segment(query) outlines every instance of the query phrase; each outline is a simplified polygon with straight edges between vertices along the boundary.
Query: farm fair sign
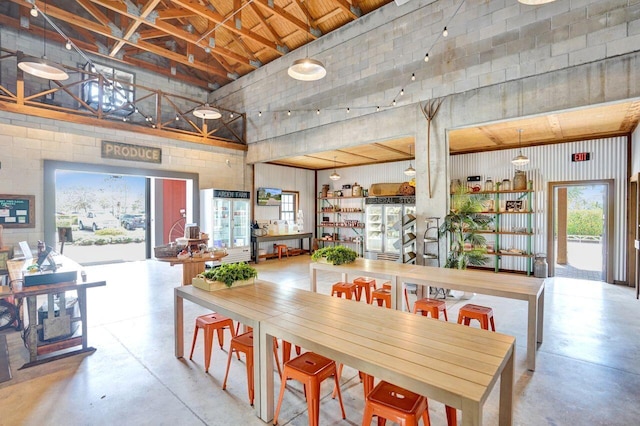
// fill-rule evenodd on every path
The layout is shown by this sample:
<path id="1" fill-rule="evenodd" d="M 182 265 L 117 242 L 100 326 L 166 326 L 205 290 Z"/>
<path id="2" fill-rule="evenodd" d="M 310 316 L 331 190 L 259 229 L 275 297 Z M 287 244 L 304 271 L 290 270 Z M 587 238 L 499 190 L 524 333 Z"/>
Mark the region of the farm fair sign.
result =
<path id="1" fill-rule="evenodd" d="M 102 158 L 118 159 L 123 160 L 148 162 L 161 164 L 161 148 L 156 148 L 102 140 Z"/>

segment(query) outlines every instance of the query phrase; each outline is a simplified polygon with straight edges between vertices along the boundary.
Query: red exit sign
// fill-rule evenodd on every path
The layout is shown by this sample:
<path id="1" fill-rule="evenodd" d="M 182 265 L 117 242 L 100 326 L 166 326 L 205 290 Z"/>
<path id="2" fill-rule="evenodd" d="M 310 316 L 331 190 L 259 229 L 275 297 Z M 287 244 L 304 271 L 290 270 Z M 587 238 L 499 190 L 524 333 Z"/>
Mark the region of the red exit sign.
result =
<path id="1" fill-rule="evenodd" d="M 571 161 L 574 162 L 589 161 L 590 159 L 590 153 L 588 152 L 582 152 L 580 153 L 573 153 L 571 156 Z"/>

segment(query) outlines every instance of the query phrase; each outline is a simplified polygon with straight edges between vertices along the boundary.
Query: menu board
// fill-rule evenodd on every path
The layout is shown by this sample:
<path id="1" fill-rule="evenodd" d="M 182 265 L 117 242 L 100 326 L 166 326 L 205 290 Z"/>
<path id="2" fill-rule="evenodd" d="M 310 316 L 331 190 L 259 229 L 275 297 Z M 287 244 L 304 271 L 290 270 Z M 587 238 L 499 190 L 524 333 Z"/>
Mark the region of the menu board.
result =
<path id="1" fill-rule="evenodd" d="M 0 194 L 0 224 L 5 228 L 31 228 L 35 227 L 35 196 L 29 195 L 12 195 Z"/>

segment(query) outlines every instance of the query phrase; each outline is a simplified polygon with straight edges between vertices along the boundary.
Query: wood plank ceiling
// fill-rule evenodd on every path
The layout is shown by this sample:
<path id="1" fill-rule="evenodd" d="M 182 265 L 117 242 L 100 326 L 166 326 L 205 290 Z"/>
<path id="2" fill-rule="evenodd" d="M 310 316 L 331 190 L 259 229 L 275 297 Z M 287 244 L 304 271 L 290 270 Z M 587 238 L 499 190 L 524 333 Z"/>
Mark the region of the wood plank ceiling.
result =
<path id="1" fill-rule="evenodd" d="M 173 78 L 204 87 L 217 87 L 222 86 L 392 1 L 388 0 L 138 0 L 35 0 L 35 4 L 78 46 L 85 51 L 158 73 L 169 75 Z M 11 0 L 0 2 L 0 24 L 31 32 L 38 38 L 42 38 L 43 18 L 30 16 L 33 0 Z M 66 40 L 49 25 L 44 25 L 47 41 L 65 44 Z M 23 52 L 39 57 L 41 52 Z"/>

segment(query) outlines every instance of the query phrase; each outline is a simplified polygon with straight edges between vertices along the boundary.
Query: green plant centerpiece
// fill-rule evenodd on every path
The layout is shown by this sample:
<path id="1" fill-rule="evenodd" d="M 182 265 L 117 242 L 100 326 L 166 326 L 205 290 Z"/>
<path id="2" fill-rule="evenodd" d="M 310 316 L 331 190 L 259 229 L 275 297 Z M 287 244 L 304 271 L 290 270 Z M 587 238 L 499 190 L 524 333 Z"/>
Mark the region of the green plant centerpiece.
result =
<path id="1" fill-rule="evenodd" d="M 332 246 L 324 247 L 320 249 L 315 251 L 312 256 L 312 260 L 317 262 L 324 258 L 326 262 L 335 265 L 339 265 L 353 262 L 357 257 L 357 253 L 353 250 L 347 247 L 341 245 Z"/>
<path id="2" fill-rule="evenodd" d="M 239 263 L 227 263 L 213 268 L 206 271 L 201 274 L 205 279 L 222 282 L 228 287 L 231 287 L 235 281 L 245 281 L 257 277 L 257 270 L 244 262 Z"/>
<path id="3" fill-rule="evenodd" d="M 471 193 L 462 188 L 452 195 L 450 211 L 445 217 L 440 229 L 440 235 L 448 234 L 450 243 L 448 255 L 444 267 L 455 269 L 466 269 L 468 265 L 481 266 L 488 260 L 486 256 L 486 241 L 483 235 L 478 235 L 477 231 L 486 230 L 493 221 L 493 217 L 482 213 L 485 203 L 488 199 L 488 195 Z"/>

